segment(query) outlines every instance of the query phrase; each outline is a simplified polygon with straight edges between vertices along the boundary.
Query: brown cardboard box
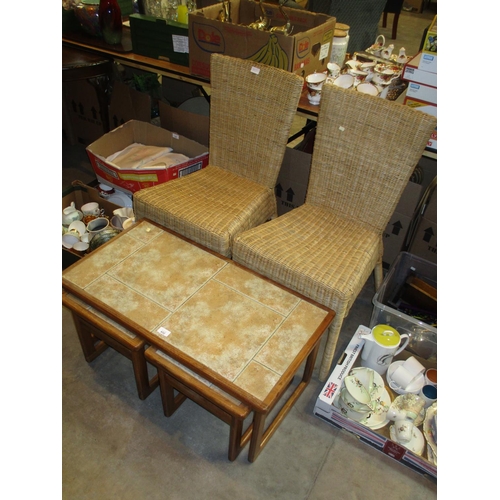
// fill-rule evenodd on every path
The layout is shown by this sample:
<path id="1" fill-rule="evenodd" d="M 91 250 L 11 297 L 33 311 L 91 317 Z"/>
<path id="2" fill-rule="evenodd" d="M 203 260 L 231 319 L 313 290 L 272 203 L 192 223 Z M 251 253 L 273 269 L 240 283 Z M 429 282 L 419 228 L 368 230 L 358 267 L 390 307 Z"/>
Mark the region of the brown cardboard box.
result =
<path id="1" fill-rule="evenodd" d="M 134 89 L 127 85 L 119 81 L 115 81 L 113 87 L 110 99 L 109 112 L 109 122 L 111 130 L 131 120 L 138 120 L 147 122 L 151 121 L 151 97 L 147 94 Z"/>
<path id="2" fill-rule="evenodd" d="M 97 202 L 102 209 L 104 209 L 104 215 L 111 217 L 113 216 L 113 211 L 122 207 L 112 203 L 101 197 L 96 189 L 86 185 L 82 182 L 78 180 L 74 180 L 70 189 L 63 192 L 62 201 L 62 210 L 74 203 L 76 208 L 80 210 L 81 206 L 90 202 Z M 82 255 L 66 248 L 62 248 L 62 268 L 64 269 L 80 259 Z"/>
<path id="3" fill-rule="evenodd" d="M 433 263 L 437 263 L 437 189 L 435 189 L 430 198 L 422 217 L 419 222 L 409 250 L 409 252 Z"/>
<path id="4" fill-rule="evenodd" d="M 189 62 L 191 74 L 210 79 L 210 57 L 213 52 L 265 63 L 305 76 L 316 71 L 321 72 L 326 70 L 326 66 L 329 61 L 335 25 L 335 18 L 326 15 L 298 9 L 285 8 L 293 28 L 292 34 L 288 36 L 250 28 L 249 24 L 259 19 L 262 14 L 258 3 L 250 0 L 231 0 L 231 13 L 232 23 L 221 22 L 217 18 L 222 7 L 221 3 L 209 6 L 189 14 Z M 282 26 L 286 23 L 277 4 L 262 4 L 273 26 Z"/>
<path id="5" fill-rule="evenodd" d="M 101 182 L 116 187 L 121 190 L 130 193 L 168 181 L 188 174 L 207 166 L 208 162 L 208 151 L 206 147 L 175 132 L 170 131 L 147 122 L 132 120 L 100 137 L 86 148 L 90 160 L 97 178 Z M 171 147 L 174 152 L 181 153 L 191 158 L 180 164 L 168 168 L 134 169 L 121 169 L 112 163 L 108 162 L 106 158 L 116 152 L 120 151 L 135 142 L 147 145 Z"/>
<path id="6" fill-rule="evenodd" d="M 383 234 L 383 241 L 384 247 L 383 262 L 390 266 L 401 250 L 408 232 L 415 209 L 420 199 L 422 192 L 422 186 L 413 182 L 409 182 L 406 187 L 386 228 Z"/>
<path id="7" fill-rule="evenodd" d="M 70 81 L 62 83 L 63 97 L 62 105 L 63 107 L 63 131 L 71 144 L 80 143 L 86 146 L 104 134 L 105 130 L 101 114 L 101 110 L 95 89 L 88 80 L 81 80 L 77 81 Z M 103 109 L 102 112 L 107 113 L 107 109 Z"/>
<path id="8" fill-rule="evenodd" d="M 281 215 L 303 204 L 305 201 L 309 179 L 311 159 L 311 155 L 302 151 L 287 147 L 277 181 L 275 189 L 278 215 Z"/>
<path id="9" fill-rule="evenodd" d="M 159 107 L 161 127 L 178 133 L 179 134 L 207 147 L 209 146 L 209 117 L 207 116 L 196 114 L 173 107 L 163 102 L 159 102 Z"/>

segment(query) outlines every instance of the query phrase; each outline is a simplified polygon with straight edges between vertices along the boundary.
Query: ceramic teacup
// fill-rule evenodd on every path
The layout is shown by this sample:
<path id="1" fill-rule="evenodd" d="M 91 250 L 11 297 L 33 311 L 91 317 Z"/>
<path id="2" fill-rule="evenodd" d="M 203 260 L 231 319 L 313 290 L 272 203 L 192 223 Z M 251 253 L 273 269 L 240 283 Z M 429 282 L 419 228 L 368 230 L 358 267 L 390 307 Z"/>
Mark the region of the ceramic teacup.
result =
<path id="1" fill-rule="evenodd" d="M 73 221 L 69 226 L 68 231 L 71 232 L 76 232 L 80 239 L 87 230 L 86 227 L 85 223 L 81 221 Z"/>
<path id="2" fill-rule="evenodd" d="M 424 401 L 424 407 L 427 408 L 433 404 L 437 399 L 437 387 L 433 385 L 427 384 L 429 385 L 424 385 L 420 391 L 419 395 Z"/>
<path id="3" fill-rule="evenodd" d="M 406 369 L 404 365 L 400 365 L 394 372 L 392 375 L 392 381 L 390 384 L 391 388 L 397 388 L 406 389 L 411 383 L 415 377 L 411 372 Z"/>
<path id="4" fill-rule="evenodd" d="M 409 420 L 401 419 L 396 420 L 394 425 L 395 435 L 399 443 L 408 443 L 411 439 L 413 434 L 414 424 Z"/>
<path id="5" fill-rule="evenodd" d="M 363 83 L 368 75 L 368 73 L 367 72 L 356 69 L 349 69 L 347 73 L 354 77 L 354 85 L 355 87 L 361 83 Z"/>
<path id="6" fill-rule="evenodd" d="M 355 411 L 371 411 L 371 395 L 358 378 L 352 374 L 344 378 L 344 388 L 346 389 L 343 400 Z"/>
<path id="7" fill-rule="evenodd" d="M 90 232 L 90 239 L 92 239 L 95 235 L 96 234 L 102 231 L 107 228 L 109 224 L 109 220 L 107 218 L 103 217 L 99 217 L 95 219 L 94 219 L 88 223 L 87 228 L 89 234 Z"/>
<path id="8" fill-rule="evenodd" d="M 327 64 L 327 68 L 328 76 L 334 79 L 338 77 L 341 69 L 339 65 L 333 62 L 331 62 Z"/>
<path id="9" fill-rule="evenodd" d="M 345 89 L 348 89 L 352 87 L 354 83 L 354 78 L 352 75 L 346 74 L 342 74 L 335 79 L 334 84 L 335 85 Z"/>
<path id="10" fill-rule="evenodd" d="M 415 377 L 419 375 L 424 373 L 425 369 L 425 367 L 413 356 L 411 356 L 403 362 L 403 367 Z"/>
<path id="11" fill-rule="evenodd" d="M 338 406 L 342 414 L 347 417 L 351 419 L 356 421 L 360 421 L 364 419 L 370 411 L 358 411 L 353 409 L 345 400 L 347 391 L 344 387 L 340 392 L 338 400 Z"/>
<path id="12" fill-rule="evenodd" d="M 426 370 L 425 375 L 426 384 L 431 385 L 433 385 L 437 387 L 437 369 L 433 368 L 430 368 Z"/>
<path id="13" fill-rule="evenodd" d="M 314 73 L 309 75 L 305 78 L 308 91 L 308 99 L 311 104 L 315 105 L 319 105 L 321 97 L 321 90 L 324 83 L 327 77 L 327 75 L 323 73 Z"/>
<path id="14" fill-rule="evenodd" d="M 90 202 L 85 204 L 81 207 L 81 211 L 82 211 L 84 215 L 93 215 L 97 216 L 102 215 L 101 211 L 97 202 Z"/>

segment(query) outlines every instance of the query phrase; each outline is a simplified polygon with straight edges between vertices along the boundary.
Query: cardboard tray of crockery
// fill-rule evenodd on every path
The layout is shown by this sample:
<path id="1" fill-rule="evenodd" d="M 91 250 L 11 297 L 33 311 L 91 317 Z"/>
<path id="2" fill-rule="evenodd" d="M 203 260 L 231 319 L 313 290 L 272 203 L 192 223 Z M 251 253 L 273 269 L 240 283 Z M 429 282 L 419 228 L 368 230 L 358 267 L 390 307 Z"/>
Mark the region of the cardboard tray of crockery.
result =
<path id="1" fill-rule="evenodd" d="M 425 359 L 412 353 L 409 340 L 396 332 L 397 340 L 395 349 L 389 349 L 388 368 L 382 374 L 370 367 L 371 350 L 372 345 L 380 345 L 374 339 L 373 329 L 360 324 L 318 396 L 314 408 L 314 414 L 325 422 L 355 435 L 362 441 L 402 464 L 433 480 L 437 479 L 437 359 Z M 399 377 L 405 375 L 395 374 L 399 367 L 415 368 L 417 374 L 406 386 L 406 390 L 401 389 Z M 434 394 L 424 392 L 429 386 Z M 366 401 L 361 398 L 368 394 Z M 388 325 L 377 325 L 384 328 Z M 377 358 L 384 359 L 384 355 Z"/>

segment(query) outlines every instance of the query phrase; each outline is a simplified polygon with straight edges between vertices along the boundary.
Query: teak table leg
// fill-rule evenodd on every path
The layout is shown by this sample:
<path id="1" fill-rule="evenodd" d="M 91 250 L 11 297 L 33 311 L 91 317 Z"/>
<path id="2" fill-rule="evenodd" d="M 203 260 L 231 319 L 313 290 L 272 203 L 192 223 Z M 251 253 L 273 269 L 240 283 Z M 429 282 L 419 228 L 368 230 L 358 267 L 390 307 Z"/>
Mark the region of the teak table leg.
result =
<path id="1" fill-rule="evenodd" d="M 297 400 L 310 382 L 319 348 L 319 341 L 308 356 L 301 381 L 298 385 L 265 431 L 265 421 L 268 414 L 272 409 L 272 406 L 266 414 L 255 411 L 253 421 L 253 430 L 250 445 L 248 460 L 253 463 L 256 460 L 260 453 L 286 416 L 290 411 Z"/>
<path id="2" fill-rule="evenodd" d="M 76 330 L 85 359 L 89 363 L 98 357 L 103 351 L 107 349 L 108 345 L 106 344 L 100 339 L 93 335 L 88 327 L 86 322 L 82 321 L 80 317 L 73 312 L 72 314 Z"/>

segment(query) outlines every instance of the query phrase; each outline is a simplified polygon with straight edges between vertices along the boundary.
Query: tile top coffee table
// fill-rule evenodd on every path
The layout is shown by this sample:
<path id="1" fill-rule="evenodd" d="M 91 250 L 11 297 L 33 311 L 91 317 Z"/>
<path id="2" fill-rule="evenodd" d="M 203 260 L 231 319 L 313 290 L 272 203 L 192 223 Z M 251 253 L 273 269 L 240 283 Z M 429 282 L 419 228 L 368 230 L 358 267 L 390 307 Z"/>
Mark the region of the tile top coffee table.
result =
<path id="1" fill-rule="evenodd" d="M 67 269 L 63 273 L 63 288 L 87 304 L 100 311 L 176 361 L 180 365 L 196 374 L 250 408 L 254 415 L 249 457 L 253 461 L 310 380 L 321 337 L 333 319 L 334 312 L 266 279 L 225 258 L 147 220 L 142 220 Z M 264 430 L 266 417 L 283 395 L 304 361 L 306 365 L 301 382 L 268 429 Z"/>

